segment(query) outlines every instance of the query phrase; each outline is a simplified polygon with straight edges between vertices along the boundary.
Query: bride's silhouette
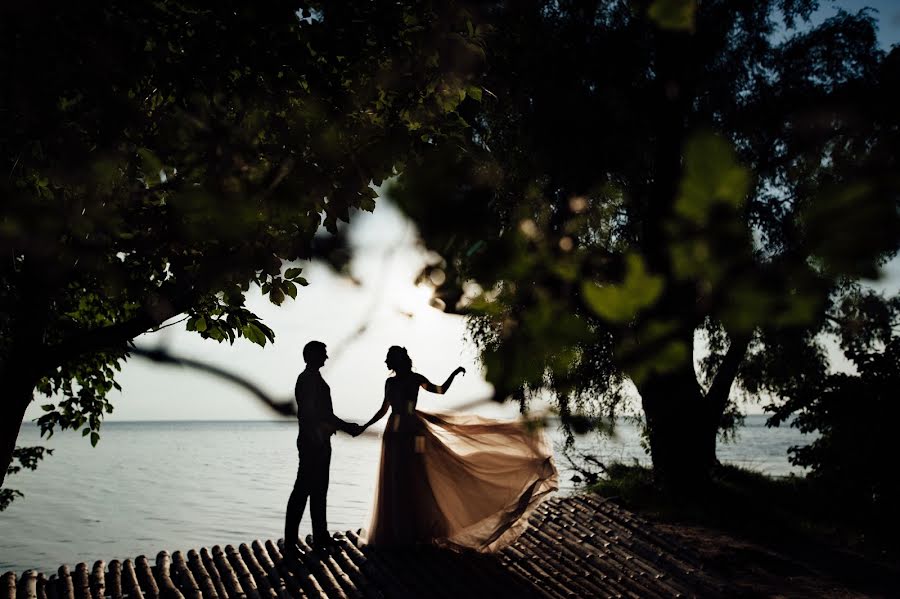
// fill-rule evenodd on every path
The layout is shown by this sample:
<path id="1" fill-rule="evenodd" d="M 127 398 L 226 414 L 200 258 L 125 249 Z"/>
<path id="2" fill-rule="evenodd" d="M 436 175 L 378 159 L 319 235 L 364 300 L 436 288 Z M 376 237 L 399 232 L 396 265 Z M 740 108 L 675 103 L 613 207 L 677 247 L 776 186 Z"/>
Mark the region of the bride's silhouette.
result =
<path id="1" fill-rule="evenodd" d="M 415 409 L 419 388 L 438 394 L 446 393 L 457 375 L 466 371 L 459 366 L 440 387 L 412 370 L 412 363 L 404 347 L 392 346 L 384 363 L 396 374 L 386 380 L 384 403 L 364 427 L 381 419 L 390 408 L 391 414 L 384 432 L 380 467 L 372 519 L 367 542 L 376 545 L 405 545 L 431 543 L 447 547 L 474 549 L 481 552 L 496 551 L 513 542 L 525 528 L 531 511 L 557 487 L 557 471 L 545 436 L 539 431 L 520 422 L 492 420 L 472 415 L 426 413 Z"/>

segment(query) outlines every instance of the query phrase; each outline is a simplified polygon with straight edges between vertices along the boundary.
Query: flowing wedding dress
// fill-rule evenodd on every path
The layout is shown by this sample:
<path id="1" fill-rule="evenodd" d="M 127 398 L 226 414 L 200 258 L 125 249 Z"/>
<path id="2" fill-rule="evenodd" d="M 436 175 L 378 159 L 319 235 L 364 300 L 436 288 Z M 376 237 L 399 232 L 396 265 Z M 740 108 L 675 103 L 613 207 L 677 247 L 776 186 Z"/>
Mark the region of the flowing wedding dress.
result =
<path id="1" fill-rule="evenodd" d="M 541 430 L 516 421 L 499 421 L 472 415 L 429 413 L 416 410 L 417 395 L 423 377 L 413 371 L 387 379 L 386 394 L 391 410 L 383 437 L 381 459 L 368 538 L 370 544 L 383 546 L 431 543 L 445 547 L 490 552 L 496 551 L 514 542 L 527 526 L 528 517 L 541 501 L 558 488 L 558 475 L 546 437 Z"/>

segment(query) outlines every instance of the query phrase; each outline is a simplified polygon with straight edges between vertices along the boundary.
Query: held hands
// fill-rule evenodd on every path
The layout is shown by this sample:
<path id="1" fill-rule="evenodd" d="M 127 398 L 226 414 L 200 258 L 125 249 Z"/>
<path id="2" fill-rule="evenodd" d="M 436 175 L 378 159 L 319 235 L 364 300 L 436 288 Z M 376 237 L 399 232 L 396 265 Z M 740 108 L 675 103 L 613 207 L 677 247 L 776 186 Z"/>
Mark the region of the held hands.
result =
<path id="1" fill-rule="evenodd" d="M 364 426 L 355 423 L 351 423 L 348 433 L 353 437 L 356 437 L 363 433 L 366 430 Z"/>

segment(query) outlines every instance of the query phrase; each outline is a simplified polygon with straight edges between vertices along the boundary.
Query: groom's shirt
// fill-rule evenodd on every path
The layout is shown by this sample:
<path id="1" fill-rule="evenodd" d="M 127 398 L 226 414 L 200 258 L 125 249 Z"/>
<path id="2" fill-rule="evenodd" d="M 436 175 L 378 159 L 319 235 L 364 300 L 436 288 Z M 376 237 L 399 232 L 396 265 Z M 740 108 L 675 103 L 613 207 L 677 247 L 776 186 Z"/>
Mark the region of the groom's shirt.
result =
<path id="1" fill-rule="evenodd" d="M 318 371 L 312 371 L 304 370 L 298 377 L 295 387 L 295 394 L 298 410 L 299 432 L 298 443 L 320 445 L 328 443 L 330 435 L 334 433 L 334 416 L 330 388 Z"/>

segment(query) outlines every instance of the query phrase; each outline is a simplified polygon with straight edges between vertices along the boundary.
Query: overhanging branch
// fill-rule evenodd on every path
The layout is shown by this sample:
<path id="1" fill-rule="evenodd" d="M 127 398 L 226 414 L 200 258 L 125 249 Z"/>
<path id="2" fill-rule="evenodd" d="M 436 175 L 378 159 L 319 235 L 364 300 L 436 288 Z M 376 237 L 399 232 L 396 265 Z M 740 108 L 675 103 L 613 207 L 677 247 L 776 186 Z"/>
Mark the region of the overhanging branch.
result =
<path id="1" fill-rule="evenodd" d="M 151 360 L 157 363 L 179 366 L 184 366 L 207 373 L 226 380 L 244 389 L 271 409 L 281 416 L 296 416 L 296 409 L 295 402 L 288 400 L 278 400 L 272 397 L 255 384 L 247 379 L 220 367 L 188 358 L 175 356 L 163 349 L 145 349 L 138 347 L 130 348 L 129 353 Z"/>

